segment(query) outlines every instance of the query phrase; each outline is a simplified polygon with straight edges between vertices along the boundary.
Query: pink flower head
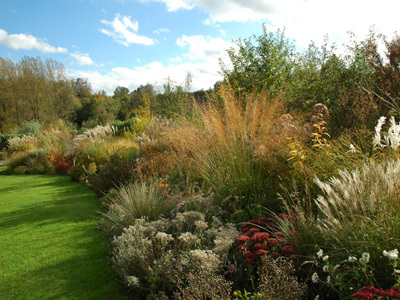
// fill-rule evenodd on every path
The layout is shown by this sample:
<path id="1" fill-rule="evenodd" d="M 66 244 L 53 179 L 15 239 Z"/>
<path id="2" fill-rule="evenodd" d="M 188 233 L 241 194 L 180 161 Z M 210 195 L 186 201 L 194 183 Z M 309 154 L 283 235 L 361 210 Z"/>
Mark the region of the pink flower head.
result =
<path id="1" fill-rule="evenodd" d="M 257 251 L 256 255 L 258 256 L 267 255 L 268 253 L 269 252 L 263 249 L 261 249 Z"/>
<path id="2" fill-rule="evenodd" d="M 249 251 L 246 252 L 246 257 L 252 259 L 256 259 L 257 257 L 253 252 Z"/>
<path id="3" fill-rule="evenodd" d="M 282 232 L 275 232 L 275 236 L 278 238 L 282 238 L 285 239 L 286 238 L 286 234 Z"/>
<path id="4" fill-rule="evenodd" d="M 253 247 L 257 249 L 262 249 L 266 246 L 264 244 L 260 243 L 256 243 L 256 245 L 255 243 Z"/>
<path id="5" fill-rule="evenodd" d="M 249 230 L 243 233 L 243 235 L 250 237 L 252 237 L 253 236 L 253 232 L 252 232 Z"/>
<path id="6" fill-rule="evenodd" d="M 372 293 L 359 291 L 355 293 L 350 297 L 355 298 L 368 300 L 372 300 L 373 299 L 373 295 L 371 294 Z"/>
<path id="7" fill-rule="evenodd" d="M 250 241 L 250 237 L 249 237 L 245 235 L 240 235 L 237 239 L 237 244 L 239 244 L 240 245 Z"/>
<path id="8" fill-rule="evenodd" d="M 259 232 L 260 232 L 260 229 L 258 228 L 252 228 L 248 231 L 250 232 L 254 234 L 254 233 Z"/>
<path id="9" fill-rule="evenodd" d="M 242 230 L 243 233 L 247 232 L 251 229 L 248 227 L 243 227 Z"/>
<path id="10" fill-rule="evenodd" d="M 275 232 L 274 234 L 278 240 L 282 243 L 287 243 L 287 238 L 285 233 L 281 232 Z"/>
<path id="11" fill-rule="evenodd" d="M 265 232 L 257 232 L 251 237 L 251 241 L 254 242 L 262 242 L 268 240 L 269 236 L 269 234 Z"/>
<path id="12" fill-rule="evenodd" d="M 273 238 L 268 238 L 267 243 L 273 247 L 278 247 L 279 245 L 279 241 L 277 239 Z"/>

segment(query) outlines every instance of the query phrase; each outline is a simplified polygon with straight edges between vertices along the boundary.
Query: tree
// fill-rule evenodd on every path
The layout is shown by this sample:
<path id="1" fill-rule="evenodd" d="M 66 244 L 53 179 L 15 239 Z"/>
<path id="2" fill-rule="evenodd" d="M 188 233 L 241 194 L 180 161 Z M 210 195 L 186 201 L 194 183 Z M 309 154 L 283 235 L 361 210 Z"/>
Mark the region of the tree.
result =
<path id="1" fill-rule="evenodd" d="M 125 87 L 119 86 L 114 90 L 114 94 L 113 97 L 114 99 L 118 99 L 119 100 L 125 96 L 127 96 L 129 93 L 129 89 Z"/>
<path id="2" fill-rule="evenodd" d="M 192 75 L 188 74 L 185 81 L 184 87 L 178 85 L 168 77 L 165 81 L 163 85 L 163 93 L 158 94 L 152 104 L 152 108 L 155 112 L 157 114 L 170 118 L 175 118 L 181 115 L 189 115 L 191 111 L 193 106 L 194 100 L 193 96 L 189 93 L 191 81 L 191 76 Z"/>
<path id="3" fill-rule="evenodd" d="M 73 87 L 77 97 L 82 98 L 90 98 L 92 93 L 92 90 L 91 85 L 86 78 L 78 78 L 74 80 Z"/>
<path id="4" fill-rule="evenodd" d="M 237 48 L 228 49 L 228 53 L 232 67 L 222 63 L 221 64 L 222 73 L 229 84 L 235 89 L 239 95 L 252 93 L 259 92 L 263 89 L 274 95 L 280 93 L 287 85 L 290 80 L 293 68 L 294 68 L 295 50 L 294 44 L 286 38 L 283 31 L 279 31 L 275 33 L 268 32 L 265 26 L 263 26 L 263 34 L 258 37 L 254 35 L 250 38 L 236 41 Z"/>

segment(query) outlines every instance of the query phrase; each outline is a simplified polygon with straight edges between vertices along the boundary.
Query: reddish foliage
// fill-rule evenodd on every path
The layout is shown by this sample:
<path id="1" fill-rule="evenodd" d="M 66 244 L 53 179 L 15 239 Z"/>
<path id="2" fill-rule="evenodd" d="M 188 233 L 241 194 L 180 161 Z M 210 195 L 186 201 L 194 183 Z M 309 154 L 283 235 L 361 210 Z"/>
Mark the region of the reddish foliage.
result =
<path id="1" fill-rule="evenodd" d="M 368 300 L 373 299 L 374 295 L 382 297 L 387 297 L 391 299 L 400 299 L 400 287 L 396 287 L 388 289 L 386 291 L 370 286 L 364 286 L 357 292 L 352 295 L 352 298 L 355 298 Z"/>
<path id="2" fill-rule="evenodd" d="M 55 153 L 53 152 L 49 157 L 50 162 L 54 165 L 55 169 L 57 174 L 64 175 L 66 175 L 69 168 L 71 168 L 74 164 L 72 158 L 68 156 L 59 156 Z"/>

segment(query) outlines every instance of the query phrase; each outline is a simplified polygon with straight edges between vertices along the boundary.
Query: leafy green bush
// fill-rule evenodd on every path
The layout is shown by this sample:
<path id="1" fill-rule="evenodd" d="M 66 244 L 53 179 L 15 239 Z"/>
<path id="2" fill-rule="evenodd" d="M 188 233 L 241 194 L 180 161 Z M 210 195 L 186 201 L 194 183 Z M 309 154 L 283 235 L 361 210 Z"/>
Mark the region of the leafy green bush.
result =
<path id="1" fill-rule="evenodd" d="M 113 188 L 118 187 L 130 181 L 132 182 L 135 180 L 136 152 L 134 148 L 134 151 L 129 151 L 126 153 L 124 153 L 126 157 L 121 156 L 119 152 L 111 156 L 109 160 L 104 164 L 96 168 L 96 172 L 86 172 L 87 174 L 86 178 L 89 185 L 92 189 L 98 193 L 103 194 L 108 193 L 109 190 Z"/>
<path id="2" fill-rule="evenodd" d="M 40 122 L 31 120 L 33 121 L 25 122 L 22 125 L 18 126 L 12 130 L 15 134 L 33 135 L 34 134 L 40 133 L 42 130 L 42 125 Z"/>
<path id="3" fill-rule="evenodd" d="M 45 174 L 54 173 L 55 169 L 48 157 L 48 153 L 41 149 L 37 150 L 34 150 L 22 152 L 16 152 L 8 159 L 7 164 L 8 168 L 7 171 L 11 173 L 20 174 Z"/>

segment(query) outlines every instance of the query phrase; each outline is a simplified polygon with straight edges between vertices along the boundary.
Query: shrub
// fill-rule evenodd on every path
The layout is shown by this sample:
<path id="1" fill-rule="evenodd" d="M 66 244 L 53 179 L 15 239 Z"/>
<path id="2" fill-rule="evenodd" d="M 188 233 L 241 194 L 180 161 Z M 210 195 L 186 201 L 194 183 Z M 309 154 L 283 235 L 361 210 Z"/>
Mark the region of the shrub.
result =
<path id="1" fill-rule="evenodd" d="M 182 288 L 180 288 L 180 292 L 176 295 L 176 299 L 183 300 L 192 300 L 215 299 L 222 299 L 227 300 L 231 299 L 232 288 L 230 282 L 226 280 L 223 276 L 217 275 L 210 275 L 208 272 L 200 272 L 194 275 L 190 273 L 188 276 L 188 281 L 187 285 Z"/>
<path id="2" fill-rule="evenodd" d="M 12 155 L 7 162 L 8 168 L 8 172 L 16 174 L 48 174 L 54 172 L 54 168 L 50 161 L 49 161 L 47 152 L 41 149 L 37 150 L 34 150 L 22 152 L 17 152 Z"/>
<path id="3" fill-rule="evenodd" d="M 209 224 L 205 222 L 204 214 L 193 212 L 178 213 L 173 220 L 161 219 L 149 223 L 143 219 L 139 219 L 131 226 L 125 228 L 122 234 L 114 240 L 113 261 L 117 271 L 124 281 L 135 293 L 137 297 L 145 297 L 150 290 L 152 295 L 163 293 L 170 297 L 179 290 L 184 293 L 195 287 L 190 284 L 191 276 L 196 280 L 202 280 L 203 287 L 196 287 L 204 293 L 204 286 L 214 286 L 213 281 L 222 271 L 228 259 L 228 255 L 238 234 L 233 224 L 222 225 L 215 217 L 213 222 Z M 221 290 L 227 290 L 221 286 Z"/>
<path id="4" fill-rule="evenodd" d="M 123 149 L 111 155 L 109 161 L 102 165 L 97 166 L 93 161 L 92 165 L 96 165 L 96 169 L 95 172 L 90 172 L 90 163 L 88 169 L 86 173 L 87 180 L 90 187 L 95 191 L 100 194 L 104 194 L 108 193 L 110 189 L 118 187 L 130 181 L 133 182 L 135 179 L 136 155 L 137 155 L 136 149 Z"/>
<path id="5" fill-rule="evenodd" d="M 68 171 L 68 169 L 72 167 L 74 164 L 74 163 L 71 157 L 65 156 L 58 156 L 56 152 L 55 154 L 54 151 L 49 157 L 50 162 L 54 165 L 56 173 L 60 175 L 66 175 Z"/>
<path id="6" fill-rule="evenodd" d="M 258 293 L 261 295 L 260 299 L 265 299 L 272 300 L 276 299 L 283 300 L 300 300 L 306 290 L 306 284 L 299 283 L 294 273 L 295 269 L 290 261 L 285 258 L 281 257 L 277 259 L 274 259 L 270 257 L 264 257 L 263 260 L 262 266 L 259 272 L 260 280 L 260 284 L 258 288 Z"/>
<path id="7" fill-rule="evenodd" d="M 42 126 L 40 122 L 32 120 L 32 121 L 27 122 L 29 121 L 24 122 L 21 126 L 18 126 L 12 130 L 14 134 L 15 133 L 17 134 L 32 135 L 37 134 L 41 132 L 42 130 Z"/>

